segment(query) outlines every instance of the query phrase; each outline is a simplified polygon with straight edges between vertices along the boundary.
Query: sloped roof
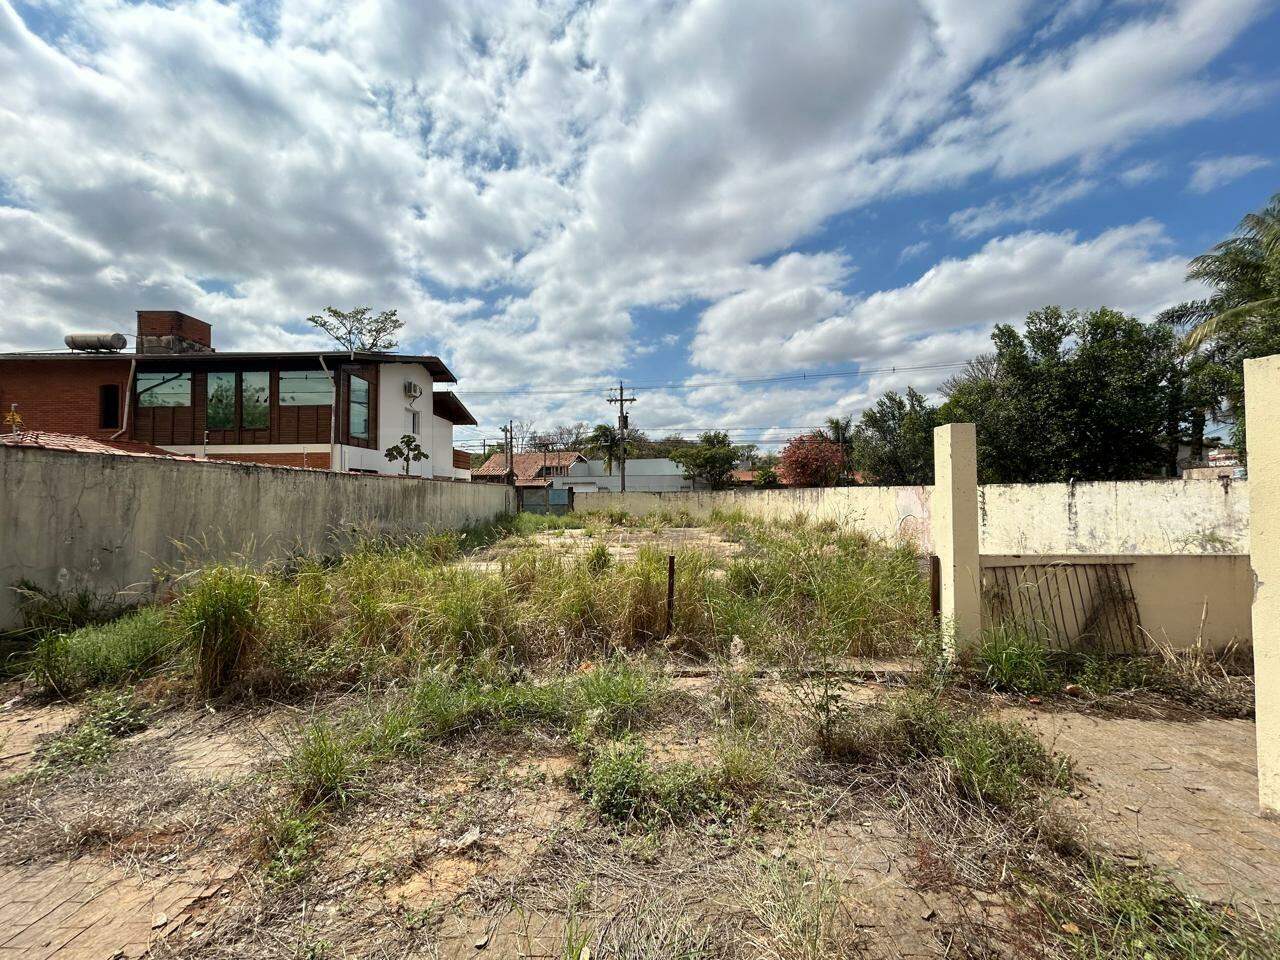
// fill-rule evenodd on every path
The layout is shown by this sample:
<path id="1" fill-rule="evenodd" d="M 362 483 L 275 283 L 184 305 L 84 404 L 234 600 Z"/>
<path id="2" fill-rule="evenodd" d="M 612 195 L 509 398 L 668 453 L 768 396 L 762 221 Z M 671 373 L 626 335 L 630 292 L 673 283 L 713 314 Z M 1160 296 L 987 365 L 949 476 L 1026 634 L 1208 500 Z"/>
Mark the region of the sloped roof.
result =
<path id="1" fill-rule="evenodd" d="M 479 423 L 453 391 L 435 391 L 432 395 L 433 413 L 455 425 L 468 425 L 475 426 Z"/>
<path id="2" fill-rule="evenodd" d="M 581 453 L 573 451 L 539 452 L 518 453 L 514 455 L 514 470 L 517 481 L 536 479 L 543 467 L 568 467 L 580 460 L 585 460 Z M 503 453 L 496 453 L 480 467 L 472 472 L 473 477 L 481 476 L 502 477 L 508 472 L 507 456 Z"/>
<path id="3" fill-rule="evenodd" d="M 140 456 L 187 460 L 196 460 L 200 458 L 170 453 L 162 448 L 145 442 L 130 440 L 100 440 L 84 436 L 38 431 L 0 434 L 0 445 L 80 453 Z"/>

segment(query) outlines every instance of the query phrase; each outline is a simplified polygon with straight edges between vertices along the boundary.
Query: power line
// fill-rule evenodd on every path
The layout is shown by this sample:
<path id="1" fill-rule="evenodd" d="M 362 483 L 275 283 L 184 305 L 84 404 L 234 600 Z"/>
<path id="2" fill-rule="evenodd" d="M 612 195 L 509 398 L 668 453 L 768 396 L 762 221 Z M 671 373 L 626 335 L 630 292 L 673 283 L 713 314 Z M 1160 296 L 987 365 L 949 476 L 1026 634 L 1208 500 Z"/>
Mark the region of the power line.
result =
<path id="1" fill-rule="evenodd" d="M 628 389 L 643 390 L 669 390 L 674 391 L 695 390 L 714 386 L 753 385 L 837 378 L 858 378 L 887 373 L 902 373 L 932 371 L 965 367 L 969 361 L 956 361 L 925 364 L 883 367 L 829 372 L 802 372 L 777 376 L 690 381 L 657 381 L 649 383 L 628 384 Z M 598 382 L 593 386 L 555 388 L 551 389 L 525 388 L 502 390 L 463 390 L 468 397 L 489 396 L 551 395 L 580 395 L 596 393 L 613 388 L 611 384 Z"/>

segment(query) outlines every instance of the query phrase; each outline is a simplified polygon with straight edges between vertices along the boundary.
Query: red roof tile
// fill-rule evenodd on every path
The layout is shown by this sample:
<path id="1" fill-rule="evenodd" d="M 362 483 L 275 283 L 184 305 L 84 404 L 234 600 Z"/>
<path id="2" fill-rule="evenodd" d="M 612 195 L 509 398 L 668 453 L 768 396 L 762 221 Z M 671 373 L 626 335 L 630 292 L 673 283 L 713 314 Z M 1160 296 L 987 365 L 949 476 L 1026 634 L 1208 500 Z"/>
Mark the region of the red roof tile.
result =
<path id="1" fill-rule="evenodd" d="M 83 436 L 37 431 L 0 434 L 0 445 L 82 453 L 160 457 L 173 459 L 194 460 L 198 458 L 170 453 L 162 448 L 144 442 L 129 440 L 99 440 Z"/>
<path id="2" fill-rule="evenodd" d="M 582 454 L 574 451 L 538 452 L 518 453 L 514 455 L 514 466 L 517 480 L 531 480 L 537 478 L 544 467 L 562 467 L 567 468 L 579 460 L 585 460 Z M 507 471 L 507 459 L 505 454 L 497 453 L 490 457 L 483 465 L 473 472 L 473 477 L 503 477 Z"/>

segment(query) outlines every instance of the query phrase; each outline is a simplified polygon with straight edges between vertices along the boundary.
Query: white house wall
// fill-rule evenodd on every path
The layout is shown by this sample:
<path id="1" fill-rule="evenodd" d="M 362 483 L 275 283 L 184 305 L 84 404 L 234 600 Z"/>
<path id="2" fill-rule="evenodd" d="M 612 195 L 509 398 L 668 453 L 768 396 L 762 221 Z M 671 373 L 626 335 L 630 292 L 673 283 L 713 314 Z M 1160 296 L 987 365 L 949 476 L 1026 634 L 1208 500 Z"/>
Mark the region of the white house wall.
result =
<path id="1" fill-rule="evenodd" d="M 394 465 L 385 458 L 385 450 L 398 443 L 408 431 L 406 424 L 406 409 L 413 409 L 419 412 L 419 429 L 416 436 L 421 447 L 430 459 L 410 464 L 410 474 L 418 476 L 452 476 L 451 458 L 442 464 L 438 461 L 434 450 L 432 397 L 433 381 L 425 367 L 417 363 L 386 363 L 379 366 L 378 441 L 376 450 L 362 450 L 359 467 L 384 472 L 402 472 L 403 464 Z M 411 403 L 403 390 L 406 381 L 416 383 L 422 391 L 421 396 Z"/>

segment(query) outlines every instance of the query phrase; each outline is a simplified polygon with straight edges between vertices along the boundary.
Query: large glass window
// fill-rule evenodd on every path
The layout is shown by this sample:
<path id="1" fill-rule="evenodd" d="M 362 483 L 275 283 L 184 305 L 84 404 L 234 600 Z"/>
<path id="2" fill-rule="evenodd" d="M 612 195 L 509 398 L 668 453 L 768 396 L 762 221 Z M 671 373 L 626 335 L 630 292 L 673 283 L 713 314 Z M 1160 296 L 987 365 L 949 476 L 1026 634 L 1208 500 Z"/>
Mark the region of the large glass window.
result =
<path id="1" fill-rule="evenodd" d="M 282 371 L 279 375 L 280 404 L 284 406 L 301 405 L 328 405 L 332 403 L 332 385 L 329 375 L 321 371 Z"/>
<path id="2" fill-rule="evenodd" d="M 270 426 L 270 372 L 245 372 L 241 375 L 241 414 L 242 426 L 247 429 L 264 429 Z"/>
<path id="3" fill-rule="evenodd" d="M 350 379 L 349 418 L 349 433 L 352 438 L 369 440 L 369 383 L 362 378 L 352 375 Z"/>
<path id="4" fill-rule="evenodd" d="M 141 372 L 137 374 L 136 385 L 139 407 L 185 407 L 191 405 L 191 376 L 190 372 L 174 373 Z"/>
<path id="5" fill-rule="evenodd" d="M 212 372 L 207 375 L 207 394 L 206 427 L 211 430 L 230 430 L 235 428 L 235 373 L 219 372 Z"/>

